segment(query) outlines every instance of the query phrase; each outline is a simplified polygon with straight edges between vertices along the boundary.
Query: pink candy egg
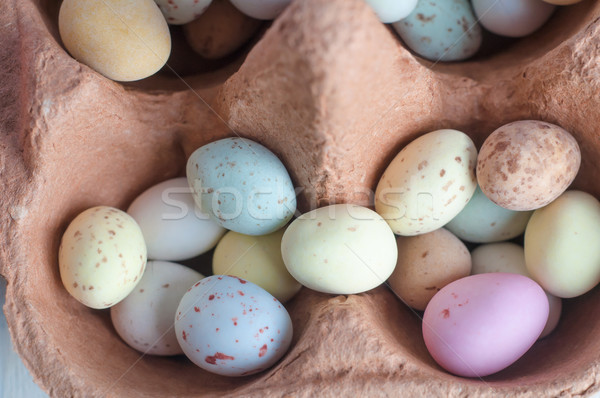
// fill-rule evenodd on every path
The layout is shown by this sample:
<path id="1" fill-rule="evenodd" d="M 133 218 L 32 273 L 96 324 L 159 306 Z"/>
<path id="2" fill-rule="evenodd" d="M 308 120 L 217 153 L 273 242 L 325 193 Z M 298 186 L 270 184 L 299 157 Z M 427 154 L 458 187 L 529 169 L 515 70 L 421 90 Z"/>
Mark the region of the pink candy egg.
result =
<path id="1" fill-rule="evenodd" d="M 186 356 L 198 366 L 210 372 L 227 376 L 245 376 L 267 369 L 283 356 L 291 343 L 292 335 L 292 325 L 290 317 L 283 305 L 265 290 L 250 282 L 236 277 L 220 275 L 214 275 L 197 282 L 182 298 L 175 316 L 175 332 L 179 343 Z"/>
<path id="2" fill-rule="evenodd" d="M 467 377 L 483 377 L 502 370 L 516 361 L 531 347 L 543 330 L 549 315 L 548 300 L 544 291 L 536 282 L 522 275 L 505 273 L 489 273 L 465 277 L 447 285 L 434 296 L 425 310 L 423 322 L 423 336 L 428 350 L 437 363 L 445 369 L 454 374 Z"/>

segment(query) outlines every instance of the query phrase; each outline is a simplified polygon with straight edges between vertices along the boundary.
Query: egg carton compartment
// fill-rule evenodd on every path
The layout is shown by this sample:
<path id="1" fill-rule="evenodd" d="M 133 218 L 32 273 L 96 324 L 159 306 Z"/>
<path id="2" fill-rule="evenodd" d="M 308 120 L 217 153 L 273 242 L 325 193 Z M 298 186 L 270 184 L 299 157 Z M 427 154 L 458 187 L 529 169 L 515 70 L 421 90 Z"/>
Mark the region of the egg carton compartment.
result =
<path id="1" fill-rule="evenodd" d="M 208 374 L 183 358 L 142 357 L 124 344 L 113 329 L 108 312 L 88 309 L 71 298 L 61 284 L 57 261 L 60 238 L 70 220 L 83 209 L 101 204 L 125 208 L 137 194 L 155 183 L 183 174 L 187 158 L 198 146 L 235 133 L 260 142 L 281 157 L 296 186 L 304 188 L 299 197 L 302 211 L 334 202 L 365 203 L 390 159 L 411 139 L 437 128 L 455 128 L 468 133 L 479 147 L 487 135 L 506 122 L 522 119 L 539 119 L 560 125 L 573 134 L 582 149 L 582 167 L 573 187 L 600 196 L 599 169 L 600 142 L 596 126 L 600 120 L 600 3 L 591 0 L 560 10 L 541 31 L 498 52 L 474 61 L 434 65 L 411 54 L 361 0 L 297 0 L 233 62 L 220 69 L 188 77 L 194 92 L 162 78 L 135 86 L 112 82 L 71 58 L 61 46 L 57 26 L 58 2 L 50 0 L 8 0 L 0 3 L 0 63 L 0 105 L 2 212 L 0 216 L 2 239 L 0 273 L 9 281 L 4 309 L 15 347 L 39 384 L 53 396 L 201 397 L 230 395 L 261 396 L 405 395 L 410 396 L 588 396 L 599 389 L 600 318 L 597 312 L 600 290 L 566 301 L 560 326 L 511 367 L 484 380 L 459 378 L 443 371 L 429 355 L 421 337 L 421 320 L 384 286 L 360 295 L 331 296 L 304 289 L 287 305 L 294 324 L 293 346 L 278 364 L 261 374 L 242 378 L 227 378 Z"/>

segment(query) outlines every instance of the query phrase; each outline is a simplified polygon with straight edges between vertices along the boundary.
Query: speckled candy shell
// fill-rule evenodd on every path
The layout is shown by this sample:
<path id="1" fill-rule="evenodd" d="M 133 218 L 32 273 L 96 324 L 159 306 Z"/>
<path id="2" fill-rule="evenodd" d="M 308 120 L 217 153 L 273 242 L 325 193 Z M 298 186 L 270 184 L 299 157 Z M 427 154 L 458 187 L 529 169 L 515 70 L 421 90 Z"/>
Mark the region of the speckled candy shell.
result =
<path id="1" fill-rule="evenodd" d="M 582 152 L 582 168 L 573 186 L 600 195 L 600 141 L 598 137 L 600 110 L 600 1 L 588 1 L 558 9 L 550 25 L 495 55 L 477 61 L 434 65 L 412 55 L 361 0 L 296 0 L 275 21 L 242 62 L 236 62 L 216 73 L 187 77 L 187 81 L 219 114 L 223 121 L 179 81 L 159 75 L 125 88 L 73 60 L 61 47 L 56 24 L 58 2 L 49 0 L 7 0 L 0 2 L 0 93 L 0 185 L 1 227 L 0 272 L 8 281 L 5 312 L 15 347 L 41 386 L 55 397 L 213 397 L 237 395 L 250 397 L 313 396 L 454 396 L 491 397 L 590 396 L 600 389 L 600 289 L 566 302 L 558 328 L 507 370 L 482 380 L 457 378 L 441 370 L 429 355 L 421 338 L 421 321 L 384 287 L 361 295 L 334 296 L 303 290 L 287 305 L 295 330 L 290 350 L 275 367 L 254 376 L 233 379 L 208 374 L 185 359 L 144 357 L 138 362 L 139 354 L 125 345 L 113 330 L 107 313 L 87 309 L 69 296 L 60 282 L 57 259 L 60 236 L 74 215 L 98 203 L 126 208 L 136 195 L 157 182 L 183 175 L 186 159 L 198 146 L 233 134 L 223 120 L 241 135 L 266 145 L 285 163 L 295 185 L 305 187 L 299 197 L 301 211 L 334 202 L 363 204 L 389 162 L 410 140 L 435 129 L 451 127 L 469 133 L 478 148 L 493 130 L 513 120 L 538 119 L 560 125 L 576 136 Z"/>

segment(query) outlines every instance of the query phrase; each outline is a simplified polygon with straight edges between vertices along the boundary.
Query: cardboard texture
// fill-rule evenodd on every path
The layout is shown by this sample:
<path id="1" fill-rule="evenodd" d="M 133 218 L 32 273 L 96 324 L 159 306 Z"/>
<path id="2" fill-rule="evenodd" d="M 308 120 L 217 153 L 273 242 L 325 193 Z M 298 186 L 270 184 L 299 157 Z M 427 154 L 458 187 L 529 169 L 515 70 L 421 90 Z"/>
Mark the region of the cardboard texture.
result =
<path id="1" fill-rule="evenodd" d="M 582 168 L 573 186 L 600 196 L 600 138 L 600 2 L 589 0 L 559 11 L 542 30 L 482 59 L 452 64 L 435 64 L 419 59 L 403 47 L 395 34 L 360 0 L 297 0 L 269 27 L 246 56 L 216 71 L 185 78 L 192 90 L 173 76 L 156 76 L 138 84 L 123 85 L 109 80 L 71 58 L 61 45 L 57 27 L 58 0 L 7 0 L 0 2 L 0 162 L 0 234 L 0 272 L 8 281 L 5 311 L 14 344 L 38 383 L 54 397 L 93 397 L 334 396 L 514 396 L 522 397 L 590 395 L 600 388 L 599 289 L 565 303 L 564 315 L 557 330 L 507 370 L 481 380 L 457 378 L 439 369 L 427 352 L 421 336 L 420 320 L 384 287 L 361 295 L 333 297 L 303 289 L 288 306 L 295 325 L 293 347 L 277 365 L 262 374 L 245 378 L 226 378 L 208 374 L 182 358 L 142 357 L 117 337 L 107 312 L 85 308 L 68 295 L 59 280 L 57 254 L 60 237 L 70 220 L 83 209 L 101 204 L 125 208 L 138 193 L 155 183 L 183 174 L 187 156 L 200 145 L 236 133 L 264 144 L 279 155 L 299 188 L 301 210 L 336 202 L 364 203 L 390 159 L 412 138 L 438 128 L 456 128 L 469 134 L 479 147 L 487 135 L 507 121 L 536 118 L 560 125 L 575 136 L 582 150 Z"/>

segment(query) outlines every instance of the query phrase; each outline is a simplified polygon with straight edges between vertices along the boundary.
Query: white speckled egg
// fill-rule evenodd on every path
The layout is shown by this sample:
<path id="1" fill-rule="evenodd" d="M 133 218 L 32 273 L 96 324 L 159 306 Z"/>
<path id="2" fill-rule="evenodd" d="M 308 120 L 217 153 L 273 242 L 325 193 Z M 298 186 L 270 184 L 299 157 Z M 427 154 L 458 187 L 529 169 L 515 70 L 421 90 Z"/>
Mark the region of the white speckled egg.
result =
<path id="1" fill-rule="evenodd" d="M 179 264 L 161 261 L 149 261 L 141 281 L 126 298 L 111 308 L 111 319 L 116 331 L 129 346 L 143 353 L 153 355 L 177 355 L 183 353 L 178 343 L 173 326 L 173 319 L 181 299 L 186 292 L 193 284 L 202 279 L 203 275 L 189 268 Z"/>
<path id="2" fill-rule="evenodd" d="M 168 26 L 161 12 L 153 0 L 64 0 L 61 5 L 58 23 L 61 38 L 66 48 L 73 57 L 110 79 L 118 81 L 132 81 L 142 79 L 154 74 L 163 67 L 169 57 L 171 49 L 171 38 Z"/>
<path id="3" fill-rule="evenodd" d="M 281 161 L 269 150 L 256 142 L 239 138 L 225 138 L 200 147 L 189 158 L 187 164 L 187 176 L 189 184 L 192 188 L 195 201 L 204 212 L 225 228 L 247 235 L 264 235 L 282 228 L 292 217 L 296 209 L 295 191 L 288 173 Z"/>
<path id="4" fill-rule="evenodd" d="M 523 212 L 514 211 L 503 208 L 497 205 L 485 196 L 478 186 L 471 199 L 464 209 L 445 226 L 445 227 L 461 239 L 471 242 L 480 243 L 486 243 L 507 240 L 511 239 L 524 233 L 527 223 L 532 213 L 531 211 Z"/>
<path id="5" fill-rule="evenodd" d="M 524 249 L 520 246 L 516 244 L 507 242 L 482 245 L 473 250 L 471 254 L 472 262 L 472 274 L 493 273 L 514 273 L 532 278 L 526 267 Z M 539 337 L 539 340 L 551 333 L 556 327 L 559 321 L 562 309 L 562 300 L 555 296 L 545 292 L 549 303 L 549 315 L 545 326 Z"/>
<path id="6" fill-rule="evenodd" d="M 98 206 L 86 210 L 78 215 L 69 225 L 63 235 L 59 249 L 59 265 L 62 282 L 69 293 L 86 306 L 97 309 L 108 308 L 122 300 L 132 291 L 143 275 L 146 263 L 146 248 L 141 230 L 132 217 L 118 209 L 105 206 Z"/>
<path id="7" fill-rule="evenodd" d="M 375 288 L 387 280 L 395 268 L 398 253 L 394 234 L 384 220 L 376 213 L 369 209 L 355 205 L 338 204 L 317 209 L 304 214 L 292 222 L 285 232 L 282 240 L 281 247 L 284 262 L 291 275 L 303 285 L 317 291 L 335 294 L 355 294 Z"/>
<path id="8" fill-rule="evenodd" d="M 482 34 L 481 29 L 472 11 L 469 0 L 455 0 L 451 1 L 441 0 L 427 1 L 421 0 L 409 16 L 400 21 L 393 24 L 395 29 L 408 47 L 421 56 L 433 61 L 457 61 L 466 59 L 474 55 L 478 50 L 482 41 Z"/>
<path id="9" fill-rule="evenodd" d="M 233 5 L 241 12 L 253 18 L 264 20 L 270 20 L 275 18 L 290 4 L 291 0 L 230 0 Z"/>
<path id="10" fill-rule="evenodd" d="M 177 339 L 186 356 L 200 367 L 210 372 L 227 376 L 243 376 L 257 373 L 270 367 L 284 355 L 290 345 L 293 332 L 291 320 L 286 310 L 279 301 L 259 286 L 236 277 L 219 275 L 214 275 L 197 282 L 184 296 L 179 305 L 175 319 L 175 328 Z"/>
<path id="11" fill-rule="evenodd" d="M 286 302 L 300 290 L 301 286 L 290 274 L 284 264 L 281 252 L 281 242 L 285 229 L 266 235 L 256 236 L 245 235 L 230 231 L 221 239 L 216 248 L 213 257 L 213 274 L 221 274 L 237 276 L 256 284 L 266 290 L 281 302 Z"/>
<path id="12" fill-rule="evenodd" d="M 555 8 L 554 6 L 545 2 L 538 0 L 472 0 L 473 9 L 483 27 L 493 33 L 504 36 L 513 37 L 520 37 L 528 35 L 540 28 L 551 16 Z"/>
<path id="13" fill-rule="evenodd" d="M 395 22 L 407 17 L 416 7 L 418 0 L 404 0 L 400 1 L 396 0 L 366 0 L 383 23 L 390 23 Z"/>
<path id="14" fill-rule="evenodd" d="M 201 16 L 211 3 L 213 0 L 155 0 L 166 20 L 170 24 L 179 25 L 188 23 Z"/>
<path id="15" fill-rule="evenodd" d="M 127 211 L 136 221 L 141 229 L 147 246 L 148 258 L 154 260 L 177 261 L 193 258 L 210 250 L 215 246 L 226 230 L 197 208 L 190 188 L 186 178 L 182 177 L 168 180 L 153 186 L 142 193 L 134 200 Z"/>
<path id="16" fill-rule="evenodd" d="M 590 290 L 600 282 L 600 244 L 595 243 L 600 241 L 600 202 L 591 195 L 580 191 L 567 191 L 552 203 L 534 212 L 527 226 L 524 244 L 526 265 L 529 272 L 536 281 L 548 292 L 559 297 L 569 298 L 581 295 Z"/>
<path id="17" fill-rule="evenodd" d="M 409 143 L 393 160 L 383 174 L 377 186 L 375 200 L 376 211 L 388 222 L 394 233 L 407 236 L 430 232 L 443 226 L 460 213 L 471 198 L 476 188 L 474 169 L 476 162 L 477 152 L 471 139 L 460 131 L 445 129 L 426 134 Z"/>

